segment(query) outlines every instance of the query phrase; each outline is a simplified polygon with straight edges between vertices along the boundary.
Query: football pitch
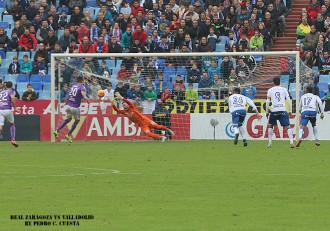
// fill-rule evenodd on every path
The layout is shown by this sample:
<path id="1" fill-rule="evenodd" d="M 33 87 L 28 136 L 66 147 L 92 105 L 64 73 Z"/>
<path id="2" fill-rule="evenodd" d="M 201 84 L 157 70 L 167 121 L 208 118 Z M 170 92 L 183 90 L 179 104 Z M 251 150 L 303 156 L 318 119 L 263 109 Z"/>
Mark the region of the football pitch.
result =
<path id="1" fill-rule="evenodd" d="M 7 142 L 0 142 L 0 230 L 6 231 L 55 230 L 118 231 L 217 231 L 221 230 L 238 231 L 291 231 L 330 230 L 330 195 L 330 158 L 329 151 L 330 142 L 321 141 L 321 147 L 316 147 L 313 142 L 305 141 L 299 149 L 289 149 L 289 141 L 274 141 L 272 149 L 266 149 L 267 141 L 249 141 L 248 147 L 243 147 L 241 142 L 235 147 L 232 141 L 176 141 L 163 143 L 150 141 L 151 142 L 75 142 L 69 146 L 68 143 L 20 142 L 20 147 L 15 149 Z"/>

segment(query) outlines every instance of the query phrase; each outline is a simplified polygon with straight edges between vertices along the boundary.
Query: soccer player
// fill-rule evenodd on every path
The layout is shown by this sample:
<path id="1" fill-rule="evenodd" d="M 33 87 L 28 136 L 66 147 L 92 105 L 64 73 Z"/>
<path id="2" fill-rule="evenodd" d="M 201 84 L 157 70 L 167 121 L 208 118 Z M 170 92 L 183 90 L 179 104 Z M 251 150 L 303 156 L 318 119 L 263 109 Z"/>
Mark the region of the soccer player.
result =
<path id="1" fill-rule="evenodd" d="M 262 117 L 259 113 L 253 101 L 249 98 L 245 96 L 240 94 L 240 89 L 236 87 L 233 91 L 234 94 L 229 97 L 228 102 L 229 106 L 229 110 L 232 115 L 232 122 L 235 136 L 234 143 L 236 146 L 238 142 L 239 133 L 240 133 L 243 139 L 243 145 L 247 147 L 247 142 L 245 136 L 244 137 L 245 131 L 242 125 L 246 116 L 246 105 L 249 104 L 257 114 L 258 119 L 262 118 Z"/>
<path id="2" fill-rule="evenodd" d="M 269 89 L 267 93 L 266 108 L 266 117 L 269 119 L 268 124 L 268 140 L 269 142 L 267 148 L 271 148 L 272 146 L 273 126 L 277 126 L 277 121 L 278 119 L 282 127 L 286 128 L 290 141 L 290 147 L 293 148 L 295 147 L 293 143 L 293 132 L 290 126 L 289 115 L 291 116 L 292 112 L 292 107 L 290 99 L 289 94 L 286 88 L 280 86 L 280 77 L 276 77 L 272 80 L 275 86 Z M 287 113 L 286 108 L 285 101 L 287 101 L 289 109 L 289 113 Z M 272 104 L 272 109 L 269 114 L 269 107 L 270 101 Z"/>
<path id="3" fill-rule="evenodd" d="M 162 125 L 160 125 L 156 123 L 139 112 L 136 108 L 132 102 L 122 97 L 118 92 L 115 93 L 117 99 L 122 99 L 123 101 L 122 103 L 123 109 L 118 109 L 115 104 L 114 102 L 114 98 L 110 99 L 113 104 L 113 106 L 114 110 L 121 114 L 125 115 L 127 117 L 133 122 L 141 127 L 142 131 L 148 136 L 155 139 L 161 139 L 162 143 L 166 140 L 166 136 L 162 136 L 151 132 L 150 129 L 155 128 L 155 129 L 167 131 L 170 135 L 174 135 L 174 132 L 168 128 Z"/>
<path id="4" fill-rule="evenodd" d="M 70 130 L 66 136 L 65 137 L 68 141 L 68 142 L 72 143 L 72 140 L 71 135 L 80 121 L 80 109 L 81 101 L 84 99 L 88 100 L 86 95 L 86 91 L 84 86 L 83 84 L 83 80 L 82 76 L 77 78 L 77 83 L 71 87 L 68 97 L 64 103 L 68 106 L 66 110 L 67 114 L 67 117 L 57 129 L 54 133 L 56 139 L 58 139 L 60 130 L 74 118 L 75 120 Z"/>
<path id="5" fill-rule="evenodd" d="M 13 84 L 11 81 L 7 81 L 9 82 L 6 82 L 6 90 L 1 91 L 0 94 L 0 140 L 3 139 L 2 133 L 2 129 L 4 125 L 5 120 L 7 120 L 11 125 L 10 129 L 11 137 L 11 143 L 14 147 L 18 147 L 18 145 L 15 140 L 15 134 L 16 130 L 14 122 L 14 115 L 12 110 L 12 106 L 13 107 L 15 111 L 19 113 L 19 111 L 16 105 L 15 91 L 13 90 L 12 89 Z"/>
<path id="6" fill-rule="evenodd" d="M 305 90 L 305 94 L 301 97 L 299 105 L 299 111 L 301 114 L 300 125 L 299 136 L 299 140 L 296 146 L 298 148 L 300 145 L 302 141 L 303 132 L 309 121 L 312 124 L 314 137 L 315 139 L 315 145 L 319 146 L 320 144 L 318 140 L 318 132 L 316 126 L 316 119 L 318 108 L 319 107 L 321 112 L 320 117 L 322 120 L 324 117 L 324 108 L 322 104 L 322 102 L 319 96 L 313 94 L 313 88 L 312 86 L 308 86 Z"/>

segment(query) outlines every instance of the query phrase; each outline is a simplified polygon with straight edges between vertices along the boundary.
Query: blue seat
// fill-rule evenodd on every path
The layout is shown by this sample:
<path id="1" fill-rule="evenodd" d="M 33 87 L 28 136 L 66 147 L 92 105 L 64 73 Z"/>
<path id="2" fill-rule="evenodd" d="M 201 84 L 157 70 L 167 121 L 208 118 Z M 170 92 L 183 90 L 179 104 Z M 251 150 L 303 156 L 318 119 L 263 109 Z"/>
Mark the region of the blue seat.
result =
<path id="1" fill-rule="evenodd" d="M 326 83 L 318 83 L 317 85 L 319 89 L 319 91 L 324 91 L 326 95 L 327 94 L 329 93 L 329 85 Z"/>
<path id="2" fill-rule="evenodd" d="M 282 86 L 288 89 L 289 85 L 289 79 L 290 75 L 281 75 L 280 77 L 280 81 L 281 85 L 284 85 Z"/>
<path id="3" fill-rule="evenodd" d="M 225 44 L 219 43 L 217 44 L 216 45 L 216 51 L 219 52 L 224 52 L 225 50 Z"/>
<path id="4" fill-rule="evenodd" d="M 2 60 L 6 59 L 6 55 L 4 51 L 1 50 L 0 53 L 0 57 L 1 55 Z"/>
<path id="5" fill-rule="evenodd" d="M 50 83 L 51 81 L 51 76 L 49 75 L 44 75 L 43 80 L 44 83 Z"/>
<path id="6" fill-rule="evenodd" d="M 27 74 L 18 74 L 17 81 L 17 83 L 25 83 L 23 84 L 29 83 L 29 75 Z"/>
<path id="7" fill-rule="evenodd" d="M 17 90 L 19 92 L 25 92 L 27 88 L 27 83 L 17 83 L 16 91 Z"/>
<path id="8" fill-rule="evenodd" d="M 0 67 L 0 75 L 4 76 L 4 75 L 8 74 L 8 68 L 6 67 Z"/>
<path id="9" fill-rule="evenodd" d="M 30 83 L 36 82 L 41 83 L 42 81 L 42 77 L 39 75 L 34 75 L 36 74 L 30 76 Z"/>
<path id="10" fill-rule="evenodd" d="M 116 67 L 120 68 L 121 64 L 122 64 L 122 60 L 118 59 L 116 61 Z"/>
<path id="11" fill-rule="evenodd" d="M 12 62 L 12 60 L 7 59 L 3 59 L 2 62 L 1 67 L 9 67 L 9 66 Z"/>
<path id="12" fill-rule="evenodd" d="M 165 84 L 164 82 L 165 88 L 169 88 L 172 92 L 173 88 L 173 83 L 169 82 L 165 82 Z"/>
<path id="13" fill-rule="evenodd" d="M 111 77 L 114 78 L 116 78 L 118 73 L 120 69 L 118 68 L 113 68 L 112 71 Z"/>
<path id="14" fill-rule="evenodd" d="M 158 72 L 162 72 L 164 70 L 165 66 L 165 59 L 157 59 L 156 62 L 158 68 Z"/>
<path id="15" fill-rule="evenodd" d="M 43 91 L 50 91 L 51 89 L 51 84 L 49 83 L 44 83 L 43 86 Z"/>
<path id="16" fill-rule="evenodd" d="M 86 3 L 86 7 L 99 7 L 96 2 L 97 1 L 87 1 Z"/>
<path id="17" fill-rule="evenodd" d="M 11 28 L 10 27 L 9 24 L 10 26 L 9 22 L 8 22 L 2 21 L 4 22 L 0 22 L 0 27 L 1 27 L 6 30 L 7 29 Z"/>
<path id="18" fill-rule="evenodd" d="M 330 75 L 320 75 L 319 78 L 319 83 L 325 83 L 330 84 Z"/>
<path id="19" fill-rule="evenodd" d="M 7 60 L 11 60 L 11 62 L 16 55 L 17 57 L 17 52 L 6 52 L 6 58 Z"/>
<path id="20" fill-rule="evenodd" d="M 115 66 L 116 61 L 114 60 L 106 60 L 107 67 L 110 69 L 115 68 L 116 64 Z"/>
<path id="21" fill-rule="evenodd" d="M 164 76 L 164 81 L 169 82 L 176 76 L 176 72 L 174 67 L 165 67 L 164 70 L 163 74 Z"/>
<path id="22" fill-rule="evenodd" d="M 199 90 L 198 89 L 198 87 L 199 83 L 193 83 L 193 89 Z"/>
<path id="23" fill-rule="evenodd" d="M 64 33 L 64 30 L 60 30 L 60 28 L 57 32 L 57 36 L 59 40 L 60 38 Z"/>
<path id="24" fill-rule="evenodd" d="M 0 8 L 5 8 L 5 2 L 4 1 L 0 1 Z"/>
<path id="25" fill-rule="evenodd" d="M 24 55 L 27 55 L 30 60 L 30 54 L 31 56 L 30 52 L 21 52 L 23 51 L 19 52 L 18 57 L 18 59 L 23 59 Z"/>
<path id="26" fill-rule="evenodd" d="M 44 100 L 49 99 L 50 99 L 51 94 L 50 93 L 52 92 L 48 91 L 41 91 L 40 93 L 39 91 L 39 95 L 38 99 Z"/>
<path id="27" fill-rule="evenodd" d="M 7 74 L 9 75 L 5 75 L 5 81 L 8 81 L 6 82 L 10 81 L 14 84 L 16 84 L 17 80 L 17 75 L 13 75 Z"/>
<path id="28" fill-rule="evenodd" d="M 319 96 L 321 99 L 327 95 L 328 94 L 324 91 L 319 90 L 321 91 L 319 91 Z"/>
<path id="29" fill-rule="evenodd" d="M 8 22 L 9 23 L 14 21 L 13 16 L 11 15 L 3 15 L 3 20 L 4 22 Z"/>
<path id="30" fill-rule="evenodd" d="M 120 13 L 125 14 L 126 13 L 131 14 L 131 8 L 121 8 L 120 11 Z"/>
<path id="31" fill-rule="evenodd" d="M 32 82 L 31 84 L 33 88 L 36 92 L 38 92 L 42 91 L 42 83 L 40 82 Z"/>
<path id="32" fill-rule="evenodd" d="M 179 66 L 176 71 L 176 75 L 181 75 L 183 77 L 187 76 L 187 69 L 183 66 Z"/>
<path id="33" fill-rule="evenodd" d="M 12 37 L 12 31 L 13 30 L 9 29 L 7 31 L 6 29 L 6 34 L 9 39 Z"/>

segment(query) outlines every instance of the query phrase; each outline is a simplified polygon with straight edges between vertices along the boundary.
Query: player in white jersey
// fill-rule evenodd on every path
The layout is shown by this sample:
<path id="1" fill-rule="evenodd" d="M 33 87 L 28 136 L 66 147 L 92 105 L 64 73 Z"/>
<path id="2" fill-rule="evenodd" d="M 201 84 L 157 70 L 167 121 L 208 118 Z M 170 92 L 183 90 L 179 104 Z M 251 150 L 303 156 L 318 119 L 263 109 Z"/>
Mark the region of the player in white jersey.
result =
<path id="1" fill-rule="evenodd" d="M 243 145 L 247 147 L 247 142 L 244 135 L 245 131 L 242 125 L 246 116 L 246 105 L 249 104 L 257 114 L 259 120 L 262 116 L 259 114 L 257 109 L 253 101 L 249 98 L 245 96 L 240 94 L 240 90 L 239 88 L 235 88 L 233 92 L 234 94 L 229 97 L 228 102 L 229 106 L 229 110 L 232 115 L 232 123 L 234 130 L 235 137 L 234 142 L 235 146 L 238 142 L 239 133 L 240 133 L 243 139 Z"/>
<path id="2" fill-rule="evenodd" d="M 277 120 L 279 120 L 281 126 L 286 128 L 290 141 L 290 147 L 293 148 L 295 147 L 293 143 L 293 132 L 290 126 L 289 115 L 291 116 L 292 112 L 292 107 L 290 99 L 289 94 L 286 88 L 280 86 L 280 77 L 276 77 L 272 80 L 275 86 L 269 89 L 267 93 L 266 108 L 266 117 L 269 119 L 268 124 L 268 138 L 269 142 L 268 144 L 268 148 L 272 147 L 273 126 L 277 126 Z M 287 101 L 289 108 L 289 112 L 287 114 L 285 102 Z M 272 109 L 269 114 L 269 107 L 270 101 L 272 104 Z"/>
<path id="3" fill-rule="evenodd" d="M 300 125 L 299 136 L 299 140 L 296 146 L 297 147 L 299 147 L 302 141 L 302 138 L 304 130 L 308 123 L 309 122 L 311 123 L 315 140 L 315 145 L 319 146 L 320 144 L 318 140 L 318 132 L 316 126 L 316 118 L 318 110 L 319 107 L 321 112 L 320 117 L 322 120 L 324 117 L 323 112 L 324 114 L 324 107 L 323 107 L 321 99 L 316 95 L 312 94 L 313 90 L 312 86 L 308 86 L 305 90 L 305 94 L 301 97 L 299 105 L 299 111 L 301 114 Z"/>

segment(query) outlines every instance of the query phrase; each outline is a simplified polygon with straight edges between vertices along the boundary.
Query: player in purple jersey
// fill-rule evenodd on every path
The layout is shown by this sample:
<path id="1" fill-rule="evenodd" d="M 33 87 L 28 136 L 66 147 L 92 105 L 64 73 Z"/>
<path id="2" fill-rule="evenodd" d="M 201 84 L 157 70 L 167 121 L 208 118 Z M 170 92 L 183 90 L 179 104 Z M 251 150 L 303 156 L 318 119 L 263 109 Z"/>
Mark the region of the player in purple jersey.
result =
<path id="1" fill-rule="evenodd" d="M 67 114 L 67 117 L 57 129 L 54 133 L 56 139 L 58 139 L 60 130 L 74 118 L 75 120 L 69 132 L 65 137 L 71 144 L 72 142 L 71 134 L 74 131 L 80 120 L 80 108 L 81 102 L 83 99 L 87 99 L 85 87 L 83 85 L 83 80 L 82 76 L 77 78 L 77 83 L 71 87 L 70 92 L 69 90 L 69 95 L 65 102 L 68 106 L 66 110 Z"/>
<path id="2" fill-rule="evenodd" d="M 10 129 L 11 137 L 11 144 L 16 147 L 18 147 L 18 145 L 15 140 L 15 132 L 14 115 L 12 110 L 12 106 L 13 107 L 15 111 L 19 113 L 19 111 L 16 105 L 15 91 L 11 89 L 13 85 L 11 81 L 7 81 L 9 82 L 6 82 L 6 90 L 1 91 L 0 94 L 0 139 L 3 139 L 2 134 L 2 129 L 4 125 L 5 120 L 7 120 L 11 125 Z"/>

